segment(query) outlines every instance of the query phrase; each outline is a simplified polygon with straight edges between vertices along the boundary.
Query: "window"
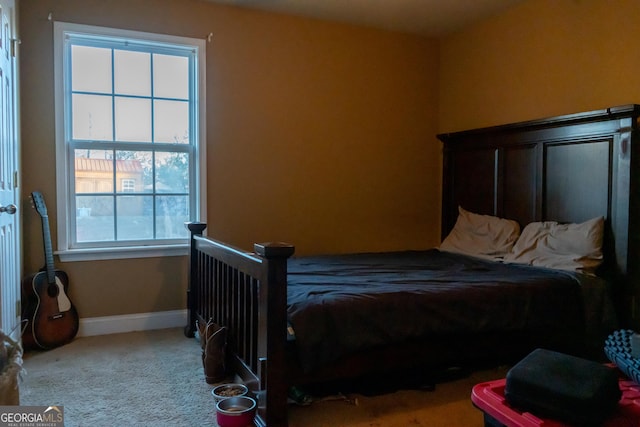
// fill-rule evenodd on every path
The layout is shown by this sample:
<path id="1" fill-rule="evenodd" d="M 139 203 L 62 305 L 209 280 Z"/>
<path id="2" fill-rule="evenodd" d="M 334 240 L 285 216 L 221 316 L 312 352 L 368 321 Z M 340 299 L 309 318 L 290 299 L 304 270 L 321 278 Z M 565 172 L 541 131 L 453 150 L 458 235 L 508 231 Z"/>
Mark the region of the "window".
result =
<path id="1" fill-rule="evenodd" d="M 135 179 L 122 179 L 122 190 L 121 190 L 123 193 L 130 192 L 132 193 L 136 191 L 135 188 Z"/>
<path id="2" fill-rule="evenodd" d="M 204 101 L 204 40 L 119 30 L 56 22 L 55 27 L 56 124 L 58 208 L 58 253 L 63 260 L 77 260 L 186 254 L 189 236 L 183 222 L 201 219 L 204 215 L 204 143 Z"/>

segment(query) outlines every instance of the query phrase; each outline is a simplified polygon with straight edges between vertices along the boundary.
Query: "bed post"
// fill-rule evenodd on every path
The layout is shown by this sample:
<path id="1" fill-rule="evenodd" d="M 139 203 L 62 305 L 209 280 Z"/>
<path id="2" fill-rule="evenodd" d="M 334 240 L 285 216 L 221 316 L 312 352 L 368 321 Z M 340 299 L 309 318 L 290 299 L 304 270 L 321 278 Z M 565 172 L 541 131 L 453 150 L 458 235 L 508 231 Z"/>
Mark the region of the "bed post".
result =
<path id="1" fill-rule="evenodd" d="M 285 357 L 287 317 L 287 260 L 294 252 L 294 246 L 284 243 L 263 243 L 254 245 L 254 252 L 267 260 L 267 288 L 261 290 L 260 294 L 267 293 L 266 303 L 262 297 L 260 311 L 266 310 L 268 322 L 260 322 L 258 335 L 262 338 L 266 337 L 266 353 L 267 357 L 266 366 L 259 376 L 262 383 L 260 389 L 267 390 L 266 399 L 266 413 L 263 421 L 270 427 L 287 426 L 287 409 L 288 385 Z"/>
<path id="2" fill-rule="evenodd" d="M 196 311 L 194 306 L 195 302 L 192 293 L 192 286 L 198 282 L 194 281 L 197 274 L 197 260 L 195 254 L 196 244 L 195 237 L 196 235 L 201 236 L 206 227 L 206 223 L 194 222 L 184 223 L 190 232 L 189 266 L 189 272 L 187 290 L 187 306 L 188 314 L 187 324 L 184 328 L 184 335 L 189 338 L 194 336 L 196 325 Z"/>

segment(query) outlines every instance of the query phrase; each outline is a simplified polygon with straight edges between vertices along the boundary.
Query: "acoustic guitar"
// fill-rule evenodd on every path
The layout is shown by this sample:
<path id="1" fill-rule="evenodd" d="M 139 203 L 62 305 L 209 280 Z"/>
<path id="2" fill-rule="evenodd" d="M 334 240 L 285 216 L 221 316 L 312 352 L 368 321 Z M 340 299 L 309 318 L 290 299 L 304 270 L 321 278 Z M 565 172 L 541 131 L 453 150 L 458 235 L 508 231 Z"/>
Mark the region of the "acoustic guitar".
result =
<path id="1" fill-rule="evenodd" d="M 65 272 L 54 268 L 54 264 L 47 209 L 42 194 L 38 192 L 31 192 L 31 198 L 35 209 L 42 219 L 42 224 L 45 258 L 45 266 L 38 272 L 25 278 L 22 282 L 23 302 L 22 319 L 26 323 L 22 338 L 24 348 L 31 348 L 50 349 L 70 342 L 77 335 L 79 324 L 78 312 L 67 295 L 69 284 L 68 276 Z"/>

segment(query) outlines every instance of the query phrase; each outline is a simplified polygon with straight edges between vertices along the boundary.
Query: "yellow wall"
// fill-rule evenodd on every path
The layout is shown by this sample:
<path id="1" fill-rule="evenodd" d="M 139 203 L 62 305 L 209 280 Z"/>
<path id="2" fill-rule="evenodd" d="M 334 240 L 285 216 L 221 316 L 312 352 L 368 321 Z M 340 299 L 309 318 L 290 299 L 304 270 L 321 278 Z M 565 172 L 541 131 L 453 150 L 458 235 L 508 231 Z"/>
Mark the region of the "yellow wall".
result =
<path id="1" fill-rule="evenodd" d="M 438 131 L 453 131 L 604 108 L 612 106 L 640 102 L 640 85 L 637 72 L 640 68 L 640 57 L 634 41 L 640 39 L 640 2 L 636 0 L 528 0 L 500 15 L 480 23 L 446 39 L 441 42 Z"/>
<path id="2" fill-rule="evenodd" d="M 25 201 L 32 190 L 43 191 L 49 211 L 54 247 L 56 242 L 52 23 L 46 19 L 50 12 L 54 20 L 202 38 L 213 32 L 212 42 L 207 44 L 207 179 L 209 235 L 248 249 L 256 241 L 284 240 L 295 244 L 299 254 L 431 247 L 439 242 L 440 180 L 440 145 L 436 142 L 438 42 L 419 37 L 253 11 L 193 0 L 23 0 L 20 4 L 20 61 L 23 162 L 22 194 Z M 70 296 L 82 318 L 181 309 L 186 305 L 186 256 L 93 262 L 55 263 L 70 275 Z M 35 211 L 24 209 L 24 255 L 25 273 L 39 269 L 43 262 L 40 220 Z"/>
<path id="3" fill-rule="evenodd" d="M 440 146 L 434 136 L 436 132 L 453 131 L 640 102 L 640 89 L 635 72 L 640 69 L 640 54 L 635 53 L 633 41 L 640 37 L 640 8 L 636 0 L 530 0 L 440 41 L 393 33 L 217 5 L 197 0 L 23 0 L 20 4 L 20 51 L 23 155 L 23 199 L 34 189 L 44 192 L 49 210 L 54 244 L 56 235 L 55 194 L 52 24 L 46 19 L 50 11 L 56 20 L 204 38 L 212 31 L 214 40 L 207 45 L 208 234 L 247 249 L 255 241 L 286 240 L 296 245 L 298 254 L 429 247 L 438 243 L 440 200 Z M 94 262 L 58 263 L 70 275 L 72 299 L 83 317 L 90 317 L 185 308 L 186 257 L 174 257 Z M 43 262 L 40 220 L 34 210 L 24 209 L 24 273 L 38 269 Z"/>

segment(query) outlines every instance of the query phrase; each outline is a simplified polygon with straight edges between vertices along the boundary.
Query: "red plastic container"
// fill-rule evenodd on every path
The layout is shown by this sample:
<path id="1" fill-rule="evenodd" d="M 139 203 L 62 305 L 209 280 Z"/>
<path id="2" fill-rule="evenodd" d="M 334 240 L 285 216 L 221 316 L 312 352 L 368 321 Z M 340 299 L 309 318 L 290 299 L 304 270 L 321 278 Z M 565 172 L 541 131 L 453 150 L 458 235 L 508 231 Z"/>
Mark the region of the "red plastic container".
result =
<path id="1" fill-rule="evenodd" d="M 471 397 L 473 404 L 485 413 L 485 425 L 495 426 L 501 424 L 508 427 L 569 427 L 568 425 L 557 421 L 541 418 L 527 412 L 522 412 L 510 406 L 504 397 L 505 379 L 481 383 L 473 387 Z M 604 423 L 603 427 L 617 427 L 640 426 L 640 385 L 625 378 L 621 378 L 619 382 L 622 393 L 622 397 L 614 414 Z M 491 422 L 487 422 L 487 416 L 490 417 Z"/>

